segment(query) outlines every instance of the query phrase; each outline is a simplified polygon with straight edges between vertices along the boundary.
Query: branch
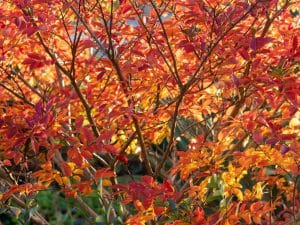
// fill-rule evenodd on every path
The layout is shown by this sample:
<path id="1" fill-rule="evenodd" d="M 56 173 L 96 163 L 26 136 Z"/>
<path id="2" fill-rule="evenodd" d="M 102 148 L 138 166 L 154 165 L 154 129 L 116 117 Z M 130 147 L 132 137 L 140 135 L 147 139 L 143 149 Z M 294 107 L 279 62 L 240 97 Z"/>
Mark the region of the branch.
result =
<path id="1" fill-rule="evenodd" d="M 124 144 L 119 152 L 119 154 L 121 154 L 125 153 L 126 150 L 134 139 L 137 133 L 136 131 L 132 134 L 131 135 L 125 144 Z M 113 162 L 112 160 L 111 167 L 114 168 L 118 160 L 116 157 Z"/>
<path id="2" fill-rule="evenodd" d="M 70 9 L 73 11 L 76 16 L 84 26 L 87 30 L 88 32 L 100 48 L 105 54 L 107 57 L 108 55 L 108 54 L 105 47 L 102 44 L 94 33 L 81 16 L 79 12 L 71 5 L 70 4 Z M 68 3 L 66 0 L 65 3 Z"/>
<path id="3" fill-rule="evenodd" d="M 181 93 L 176 103 L 171 126 L 171 130 L 170 139 L 166 150 L 163 156 L 162 160 L 158 166 L 157 167 L 155 172 L 154 177 L 157 177 L 160 171 L 164 165 L 168 157 L 172 150 L 174 140 L 175 132 L 177 117 L 179 112 L 179 108 L 184 96 L 184 92 L 181 92 Z"/>
<path id="4" fill-rule="evenodd" d="M 92 127 L 93 132 L 95 136 L 95 137 L 99 137 L 99 132 L 93 118 L 91 114 L 91 108 L 88 103 L 87 101 L 81 92 L 76 82 L 75 77 L 72 77 L 71 73 L 73 72 L 75 62 L 74 61 L 72 66 L 71 64 L 71 70 L 68 70 L 63 67 L 58 61 L 56 57 L 45 43 L 45 42 L 40 33 L 38 32 L 35 34 L 37 35 L 39 40 L 43 47 L 46 52 L 55 63 L 55 66 L 61 71 L 70 79 L 71 83 L 75 90 L 80 100 L 83 105 L 86 112 L 87 116 L 89 122 Z M 95 158 L 101 159 L 101 162 L 104 162 L 104 165 L 109 165 L 106 161 L 106 160 L 101 158 L 100 156 L 95 153 L 93 155 L 97 157 Z M 31 16 L 29 13 L 24 10 L 22 10 L 25 15 L 27 16 Z M 36 27 L 36 23 L 31 19 L 32 24 Z M 79 14 L 73 6 L 69 6 L 73 9 Z M 78 44 L 78 40 L 75 41 L 77 42 L 74 42 L 77 47 Z M 109 160 L 111 160 L 111 156 L 109 155 L 108 154 Z M 76 55 L 73 51 L 73 57 Z"/>
<path id="5" fill-rule="evenodd" d="M 25 79 L 24 78 L 20 73 L 20 71 L 14 71 L 16 70 L 12 68 L 11 70 L 12 74 L 16 75 L 25 85 L 26 86 L 33 92 L 37 95 L 42 99 L 43 99 L 43 97 L 41 93 L 35 88 Z"/>
<path id="6" fill-rule="evenodd" d="M 156 6 L 153 2 L 152 0 L 150 2 L 155 11 L 156 15 L 157 15 L 158 19 L 163 31 L 164 37 L 166 41 L 173 63 L 174 71 L 177 82 L 181 90 L 183 87 L 183 85 L 180 79 L 179 74 L 177 69 L 177 65 L 175 57 L 169 41 L 167 33 L 164 25 L 160 15 Z"/>
<path id="7" fill-rule="evenodd" d="M 164 54 L 161 49 L 158 45 L 155 39 L 150 31 L 144 23 L 143 18 L 142 20 L 141 16 L 136 8 L 132 2 L 131 0 L 130 2 L 137 15 L 140 22 L 145 30 L 149 36 L 149 37 L 153 42 L 156 48 L 160 54 L 169 70 L 175 80 L 177 80 L 176 75 L 169 63 L 167 58 Z"/>
<path id="8" fill-rule="evenodd" d="M 207 59 L 209 58 L 213 51 L 218 45 L 221 40 L 226 36 L 228 32 L 234 28 L 238 23 L 248 15 L 257 3 L 252 5 L 244 15 L 242 16 L 225 31 L 211 46 L 211 47 L 208 52 L 202 60 L 192 76 L 188 82 L 184 85 L 183 86 L 182 90 L 178 97 L 175 108 L 174 115 L 171 127 L 170 141 L 167 149 L 160 164 L 158 166 L 155 172 L 154 176 L 157 177 L 160 171 L 172 150 L 173 142 L 175 131 L 176 121 L 179 109 L 180 104 L 186 91 L 190 88 L 197 79 L 197 75 L 198 75 Z"/>
<path id="9" fill-rule="evenodd" d="M 85 203 L 80 196 L 76 196 L 74 199 L 80 206 L 89 216 L 90 217 L 95 221 L 97 217 L 98 216 L 96 212 Z M 57 165 L 60 167 L 64 161 L 64 160 L 61 155 L 59 151 L 56 151 L 54 160 L 55 160 Z M 50 138 L 50 141 L 53 145 L 54 141 L 53 138 Z M 70 184 L 66 184 L 66 186 L 70 187 Z M 61 168 L 61 170 L 63 174 L 63 170 Z"/>
<path id="10" fill-rule="evenodd" d="M 38 212 L 34 211 L 32 215 L 31 214 L 30 219 L 34 224 L 39 225 L 50 225 L 44 217 Z M 27 207 L 25 202 L 16 195 L 14 194 L 12 194 L 10 199 L 18 206 L 24 209 Z M 5 170 L 1 167 L 0 168 L 0 179 L 2 179 L 9 185 L 7 186 L 11 186 L 10 182 L 8 181 L 9 179 L 9 177 Z"/>
<path id="11" fill-rule="evenodd" d="M 194 73 L 184 86 L 184 90 L 186 90 L 190 88 L 197 79 L 197 76 L 198 74 L 201 70 L 204 64 L 213 52 L 213 50 L 217 47 L 219 43 L 231 30 L 247 16 L 258 3 L 260 1 L 258 1 L 252 5 L 238 20 L 231 24 L 231 26 L 215 40 L 212 44 L 204 58 L 202 59 L 199 65 L 196 69 Z"/>
<path id="12" fill-rule="evenodd" d="M 127 98 L 127 102 L 130 107 L 131 103 L 131 100 L 129 96 L 129 92 L 127 83 L 125 78 L 114 55 L 114 50 L 112 44 L 110 44 L 110 51 L 103 50 L 107 53 L 107 55 L 111 62 L 116 72 L 122 87 L 123 91 L 125 94 Z M 150 161 L 149 161 L 147 152 L 140 125 L 139 124 L 138 120 L 133 114 L 132 116 L 133 122 L 138 135 L 139 144 L 140 144 L 144 163 L 148 174 L 152 174 L 153 173 L 151 167 Z M 83 19 L 80 15 L 78 11 L 72 6 L 69 6 L 88 31 L 91 36 L 99 46 L 102 49 L 104 49 L 102 45 L 94 33 L 88 25 Z M 108 36 L 109 42 L 112 43 L 111 33 L 106 20 L 105 20 L 103 11 L 101 9 L 103 8 L 99 7 L 102 12 L 102 19 L 105 25 L 107 34 Z"/>
<path id="13" fill-rule="evenodd" d="M 144 140 L 142 133 L 142 131 L 137 118 L 133 115 L 132 116 L 132 117 L 137 134 L 138 134 L 138 138 L 141 149 L 141 151 L 144 163 L 148 174 L 151 175 L 153 174 L 150 162 L 148 158 L 148 154 L 146 148 Z M 117 61 L 114 59 L 110 59 L 117 73 L 119 80 L 120 81 L 124 92 L 127 98 L 127 103 L 130 107 L 131 103 L 131 100 L 129 96 L 128 86 L 126 85 L 127 83 L 125 78 L 122 73 Z"/>
<path id="14" fill-rule="evenodd" d="M 35 105 L 28 100 L 26 100 L 28 99 L 20 95 L 13 90 L 8 87 L 1 82 L 0 81 L 0 86 L 1 86 L 10 93 L 16 97 L 21 100 L 25 103 L 29 105 L 34 107 Z"/>

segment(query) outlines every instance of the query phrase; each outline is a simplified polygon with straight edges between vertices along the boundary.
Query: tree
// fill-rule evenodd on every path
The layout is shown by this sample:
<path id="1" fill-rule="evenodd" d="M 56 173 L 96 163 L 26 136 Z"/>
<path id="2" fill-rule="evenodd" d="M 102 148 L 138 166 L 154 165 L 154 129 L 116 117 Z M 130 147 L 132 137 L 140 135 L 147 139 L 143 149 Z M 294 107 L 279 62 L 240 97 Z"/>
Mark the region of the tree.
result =
<path id="1" fill-rule="evenodd" d="M 14 206 L 29 214 L 26 218 L 36 224 L 49 224 L 35 205 L 36 196 L 45 190 L 55 190 L 73 199 L 85 213 L 87 222 L 103 224 L 278 224 L 299 221 L 300 204 L 299 197 L 300 184 L 299 119 L 300 91 L 299 72 L 300 47 L 298 43 L 299 28 L 299 2 L 291 0 L 199 0 L 172 0 L 162 1 L 124 0 L 98 1 L 72 0 L 2 0 L 0 4 L 0 92 L 1 96 L 0 139 L 0 174 L 2 207 L 9 209 Z M 99 199 L 99 211 L 86 202 L 84 195 Z"/>

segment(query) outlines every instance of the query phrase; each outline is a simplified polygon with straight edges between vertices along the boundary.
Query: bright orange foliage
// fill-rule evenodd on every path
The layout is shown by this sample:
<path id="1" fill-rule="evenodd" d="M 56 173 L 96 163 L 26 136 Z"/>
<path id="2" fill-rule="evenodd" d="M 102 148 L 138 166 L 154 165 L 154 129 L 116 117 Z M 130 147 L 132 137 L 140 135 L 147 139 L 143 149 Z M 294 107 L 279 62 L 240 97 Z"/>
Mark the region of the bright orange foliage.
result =
<path id="1" fill-rule="evenodd" d="M 300 94 L 300 47 L 299 0 L 166 0 L 162 1 L 126 0 L 0 0 L 0 196 L 3 206 L 10 204 L 9 198 L 21 208 L 27 207 L 24 202 L 27 197 L 54 186 L 76 201 L 93 221 L 112 223 L 113 218 L 118 216 L 119 224 L 216 224 L 281 224 L 299 219 L 300 211 L 299 193 L 300 189 Z M 87 205 L 81 196 L 97 193 L 106 216 Z M 38 224 L 50 224 L 35 211 L 29 219 Z M 112 207 L 110 202 L 121 205 Z"/>

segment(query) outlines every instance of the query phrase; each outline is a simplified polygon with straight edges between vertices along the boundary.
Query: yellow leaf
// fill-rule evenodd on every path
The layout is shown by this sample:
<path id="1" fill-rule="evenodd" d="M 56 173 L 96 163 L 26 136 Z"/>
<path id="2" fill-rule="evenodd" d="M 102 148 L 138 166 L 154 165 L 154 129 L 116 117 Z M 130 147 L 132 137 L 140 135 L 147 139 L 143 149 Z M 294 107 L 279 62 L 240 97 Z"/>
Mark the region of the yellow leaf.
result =
<path id="1" fill-rule="evenodd" d="M 49 180 L 51 181 L 47 181 L 44 183 L 43 184 L 45 188 L 48 188 L 53 181 L 54 180 Z"/>
<path id="2" fill-rule="evenodd" d="M 63 179 L 62 180 L 64 184 L 68 184 L 69 182 L 69 178 L 65 176 L 61 178 Z"/>
<path id="3" fill-rule="evenodd" d="M 224 225 L 232 225 L 230 224 L 228 219 L 226 219 Z"/>
<path id="4" fill-rule="evenodd" d="M 72 172 L 75 174 L 82 175 L 83 174 L 83 170 L 81 169 L 76 169 Z"/>
<path id="5" fill-rule="evenodd" d="M 103 179 L 102 183 L 104 187 L 105 186 L 112 186 L 112 184 L 110 180 L 108 179 Z"/>
<path id="6" fill-rule="evenodd" d="M 242 191 L 238 188 L 233 188 L 232 191 L 233 194 L 236 195 L 239 200 L 239 201 L 243 201 L 243 195 Z"/>
<path id="7" fill-rule="evenodd" d="M 154 138 L 153 143 L 156 144 L 160 144 L 163 140 L 163 139 L 169 135 L 170 131 L 170 130 L 169 126 L 165 125 L 167 126 L 163 126 L 160 130 L 155 132 L 154 134 Z"/>
<path id="8" fill-rule="evenodd" d="M 81 182 L 81 177 L 76 175 L 72 177 L 74 178 L 74 179 L 79 182 L 80 180 Z"/>
<path id="9" fill-rule="evenodd" d="M 154 217 L 155 219 L 155 215 L 153 207 L 149 207 L 146 211 L 140 212 L 137 214 L 131 217 L 127 220 L 125 224 L 127 225 L 136 224 L 136 222 L 138 222 L 142 224 L 144 224 L 149 221 L 153 219 Z"/>
<path id="10" fill-rule="evenodd" d="M 253 189 L 255 193 L 255 197 L 258 199 L 261 199 L 263 195 L 263 188 L 261 184 L 262 184 L 262 182 L 258 182 L 254 187 Z"/>
<path id="11" fill-rule="evenodd" d="M 257 224 L 261 224 L 261 220 L 260 216 L 253 216 L 252 218 L 255 223 Z"/>
<path id="12" fill-rule="evenodd" d="M 137 139 L 136 139 L 132 141 L 129 146 L 126 150 L 126 153 L 129 154 L 137 154 L 138 153 L 137 150 Z"/>
<path id="13" fill-rule="evenodd" d="M 65 176 L 62 177 L 60 174 L 56 174 L 54 177 L 55 181 L 60 185 L 65 185 L 69 183 L 69 178 Z"/>
<path id="14" fill-rule="evenodd" d="M 247 188 L 244 192 L 244 198 L 247 202 L 247 200 L 251 200 L 255 197 L 254 196 L 253 192 L 248 189 Z"/>
<path id="15" fill-rule="evenodd" d="M 69 162 L 67 163 L 69 167 L 70 167 L 73 172 L 74 168 L 75 170 L 76 164 L 72 162 Z"/>

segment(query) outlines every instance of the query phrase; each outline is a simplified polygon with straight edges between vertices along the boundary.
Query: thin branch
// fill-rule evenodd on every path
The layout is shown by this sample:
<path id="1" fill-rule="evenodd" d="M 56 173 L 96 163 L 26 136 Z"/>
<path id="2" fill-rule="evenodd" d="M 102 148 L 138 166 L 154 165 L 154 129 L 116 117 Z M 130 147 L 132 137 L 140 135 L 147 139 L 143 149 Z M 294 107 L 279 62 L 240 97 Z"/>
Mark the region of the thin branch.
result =
<path id="1" fill-rule="evenodd" d="M 176 103 L 174 111 L 173 116 L 171 127 L 170 139 L 166 150 L 161 161 L 157 167 L 154 174 L 154 177 L 157 177 L 160 171 L 164 165 L 167 159 L 173 148 L 173 144 L 174 140 L 175 132 L 177 117 L 179 113 L 179 108 L 184 96 L 184 92 L 182 92 L 179 97 Z"/>
<path id="2" fill-rule="evenodd" d="M 16 70 L 12 68 L 11 70 L 12 74 L 16 75 L 18 78 L 19 79 L 33 92 L 41 98 L 43 98 L 43 95 L 35 88 L 30 84 L 29 83 L 25 78 L 24 80 L 24 76 L 20 74 L 20 71 L 16 71 Z"/>
<path id="3" fill-rule="evenodd" d="M 51 225 L 47 221 L 39 212 L 35 211 L 34 211 L 30 217 L 30 219 L 34 224 L 39 225 Z M 10 197 L 11 200 L 18 206 L 24 209 L 26 209 L 26 203 L 19 197 L 15 194 L 12 194 Z M 0 179 L 3 179 L 8 186 L 11 186 L 11 184 L 8 180 L 10 179 L 9 176 L 1 166 L 0 168 Z"/>
<path id="4" fill-rule="evenodd" d="M 108 51 L 107 53 L 106 49 L 99 40 L 95 34 L 88 25 L 85 21 L 81 16 L 79 12 L 71 5 L 70 4 L 70 9 L 73 11 L 76 16 L 87 30 L 88 32 L 99 47 L 105 54 L 107 57 L 108 55 Z M 65 1 L 66 3 L 68 2 L 66 1 Z"/>
<path id="5" fill-rule="evenodd" d="M 297 186 L 300 176 L 298 175 L 297 175 L 294 183 L 293 194 L 293 210 L 292 208 L 293 212 L 293 218 L 295 224 L 297 219 L 296 214 L 296 200 L 297 190 Z"/>
<path id="6" fill-rule="evenodd" d="M 141 148 L 141 151 L 144 163 L 148 174 L 151 175 L 153 174 L 150 162 L 148 158 L 148 155 L 144 140 L 142 133 L 142 131 L 137 118 L 136 119 L 135 115 L 132 115 L 132 117 L 136 131 L 137 131 L 139 143 Z M 110 59 L 117 73 L 119 80 L 121 83 L 123 90 L 123 91 L 127 97 L 127 103 L 130 107 L 131 103 L 131 100 L 129 96 L 129 92 L 126 80 L 122 73 L 117 61 L 114 59 Z"/>
<path id="7" fill-rule="evenodd" d="M 167 57 L 166 57 L 161 49 L 158 45 L 155 39 L 152 34 L 152 33 L 148 28 L 141 17 L 141 16 L 136 8 L 132 2 L 131 0 L 130 2 L 137 15 L 140 22 L 145 30 L 149 36 L 149 37 L 153 42 L 156 48 L 163 59 L 170 72 L 175 80 L 177 80 L 176 75 L 171 66 L 169 62 L 168 61 Z"/>
<path id="8" fill-rule="evenodd" d="M 184 90 L 185 90 L 189 89 L 196 80 L 197 76 L 203 67 L 203 66 L 207 60 L 211 55 L 212 54 L 214 49 L 218 46 L 219 42 L 238 24 L 249 14 L 258 3 L 259 1 L 255 3 L 238 19 L 238 20 L 231 24 L 231 26 L 220 35 L 212 44 L 207 53 L 203 58 L 199 65 L 196 69 L 194 73 L 184 86 Z"/>
<path id="9" fill-rule="evenodd" d="M 176 60 L 170 43 L 168 37 L 165 27 L 157 8 L 154 2 L 151 0 L 150 2 L 156 14 L 163 31 L 164 37 L 166 41 L 170 54 L 172 59 L 174 71 L 177 82 L 181 90 L 183 87 L 183 85 L 180 79 L 179 73 L 178 73 Z"/>
<path id="10" fill-rule="evenodd" d="M 52 225 L 38 212 L 33 212 L 33 213 L 30 217 L 30 219 L 34 224 L 39 225 Z M 16 203 L 19 207 L 26 208 L 26 206 L 25 202 L 18 197 L 14 194 L 11 196 L 11 200 L 12 199 L 14 203 Z"/>
<path id="11" fill-rule="evenodd" d="M 122 72 L 116 59 L 114 54 L 114 50 L 112 44 L 112 39 L 107 22 L 104 17 L 104 14 L 101 5 L 99 3 L 102 16 L 102 19 L 105 25 L 107 33 L 111 48 L 110 51 L 106 51 L 107 55 L 111 62 L 116 72 L 122 87 L 123 91 L 125 94 L 127 98 L 127 102 L 130 107 L 131 104 L 131 99 L 129 96 L 129 87 L 127 84 L 126 79 L 122 73 Z M 139 124 L 138 120 L 133 114 L 132 116 L 133 122 L 138 135 L 139 144 L 140 144 L 144 163 L 148 174 L 150 175 L 153 173 L 151 167 L 150 160 L 149 162 L 147 151 L 143 137 L 141 128 Z M 73 11 L 78 18 L 79 18 L 82 23 L 99 46 L 101 48 L 103 48 L 102 44 L 99 41 L 96 37 L 94 33 L 88 25 L 83 19 L 78 12 L 74 7 L 70 6 Z M 85 107 L 89 106 L 87 105 L 87 103 Z"/>
<path id="12" fill-rule="evenodd" d="M 26 98 L 20 95 L 13 90 L 8 87 L 1 82 L 0 81 L 0 86 L 1 86 L 10 93 L 14 96 L 21 100 L 25 103 L 34 107 L 35 105 L 32 103 Z"/>
<path id="13" fill-rule="evenodd" d="M 49 48 L 46 44 L 43 38 L 39 32 L 35 33 L 37 34 L 39 40 L 43 47 L 46 52 L 55 63 L 55 66 L 61 71 L 70 79 L 71 83 L 75 90 L 75 91 L 84 107 L 85 111 L 87 115 L 87 118 L 89 122 L 92 127 L 92 130 L 95 136 L 95 137 L 99 137 L 100 134 L 98 130 L 95 122 L 92 116 L 91 111 L 92 108 L 89 105 L 87 101 L 80 90 L 79 87 L 76 82 L 75 77 L 72 77 L 72 71 L 65 69 L 58 61 L 56 57 Z M 83 24 L 84 22 L 80 16 L 80 13 L 72 6 L 70 6 L 74 11 L 76 15 L 78 14 L 79 16 L 78 18 Z M 103 162 L 105 162 L 104 166 L 105 165 L 109 165 L 106 161 L 106 160 L 101 158 L 100 156 L 95 153 L 93 155 L 95 156 Z M 25 15 L 30 16 L 31 16 L 29 12 L 27 12 L 24 10 L 22 10 Z M 80 39 L 76 39 L 74 43 L 78 46 L 79 40 Z M 108 157 L 110 161 L 112 158 L 109 154 Z M 36 26 L 35 22 L 32 20 L 33 25 Z M 73 53 L 73 56 L 77 55 Z"/>
<path id="14" fill-rule="evenodd" d="M 131 135 L 126 142 L 121 148 L 119 152 L 119 154 L 124 154 L 126 150 L 130 145 L 135 138 L 135 137 L 137 133 L 136 130 L 135 132 L 131 134 Z M 118 161 L 118 160 L 116 157 L 111 163 L 111 167 L 113 167 L 114 168 Z"/>
<path id="15" fill-rule="evenodd" d="M 84 202 L 80 196 L 76 196 L 74 199 L 81 207 L 89 216 L 90 217 L 95 221 L 96 217 L 97 219 L 98 214 Z M 64 160 L 59 151 L 56 151 L 54 160 L 55 160 L 57 165 L 60 167 L 64 162 Z M 54 139 L 52 138 L 50 138 L 50 142 L 53 144 L 54 143 Z M 70 187 L 70 184 L 66 184 L 66 185 Z M 61 169 L 61 170 L 63 174 L 63 169 Z"/>

